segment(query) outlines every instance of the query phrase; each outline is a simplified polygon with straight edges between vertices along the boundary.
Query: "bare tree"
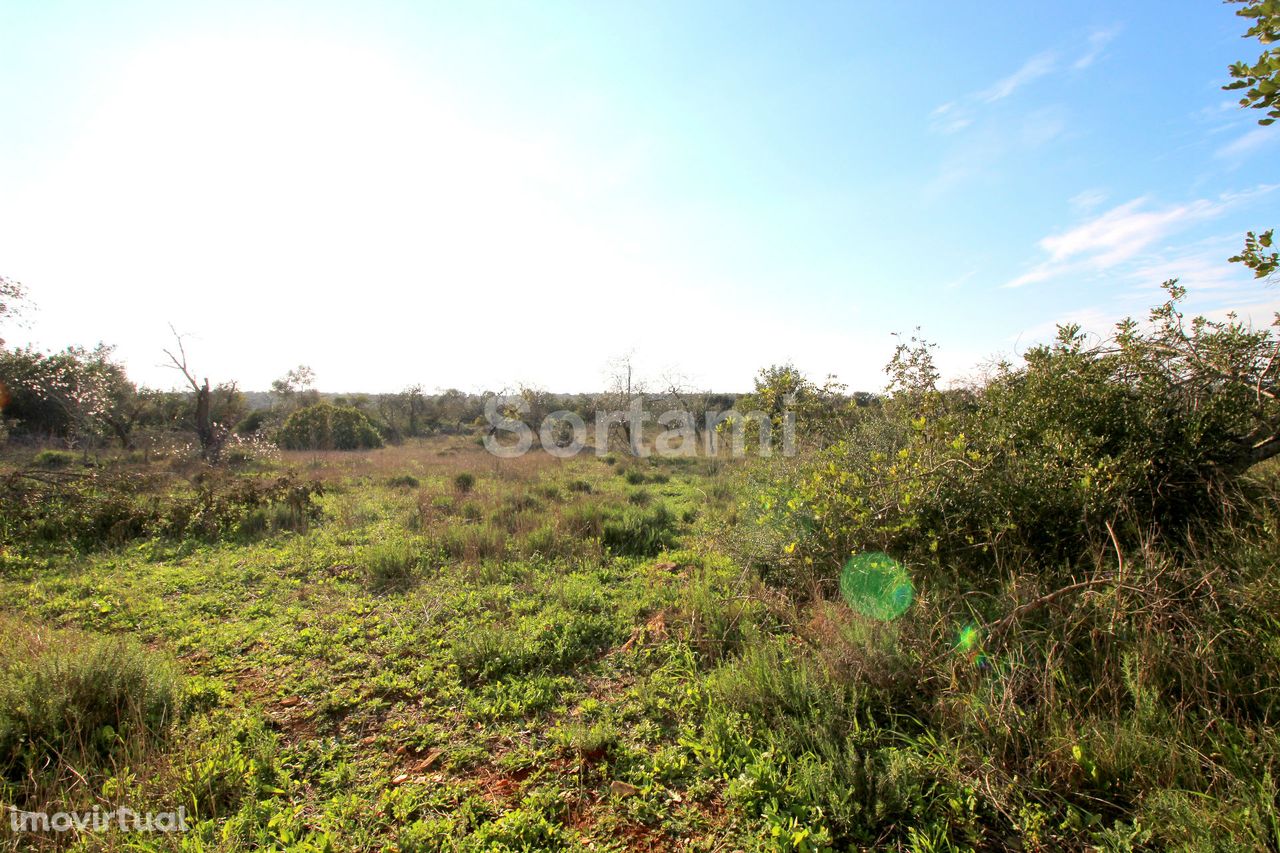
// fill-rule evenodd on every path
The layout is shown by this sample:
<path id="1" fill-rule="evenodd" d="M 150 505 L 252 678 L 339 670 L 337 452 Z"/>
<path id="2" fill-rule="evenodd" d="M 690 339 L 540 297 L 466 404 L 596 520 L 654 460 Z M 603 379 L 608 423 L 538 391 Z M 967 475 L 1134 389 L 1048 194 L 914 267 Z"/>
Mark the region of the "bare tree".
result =
<path id="1" fill-rule="evenodd" d="M 596 400 L 597 417 L 610 416 L 610 433 L 615 425 L 622 431 L 628 447 L 634 449 L 633 436 L 633 425 L 628 417 L 613 417 L 614 414 L 628 413 L 635 402 L 643 403 L 647 392 L 646 385 L 638 376 L 635 364 L 634 351 L 630 351 L 608 362 L 605 391 Z"/>
<path id="2" fill-rule="evenodd" d="M 202 458 L 210 462 L 217 462 L 224 444 L 234 424 L 217 422 L 213 416 L 213 397 L 207 377 L 198 383 L 193 370 L 189 366 L 182 335 L 170 324 L 170 329 L 176 341 L 177 354 L 167 349 L 163 350 L 170 360 L 170 367 L 179 371 L 194 392 L 194 418 L 197 437 L 200 444 Z M 228 397 L 223 410 L 232 411 L 233 399 L 237 393 L 236 383 L 232 382 L 217 386 Z"/>
<path id="3" fill-rule="evenodd" d="M 707 424 L 707 415 L 713 408 L 713 396 L 710 390 L 696 390 L 686 378 L 678 374 L 668 373 L 663 375 L 661 382 L 667 401 L 674 409 L 686 413 L 698 445 L 702 445 Z"/>

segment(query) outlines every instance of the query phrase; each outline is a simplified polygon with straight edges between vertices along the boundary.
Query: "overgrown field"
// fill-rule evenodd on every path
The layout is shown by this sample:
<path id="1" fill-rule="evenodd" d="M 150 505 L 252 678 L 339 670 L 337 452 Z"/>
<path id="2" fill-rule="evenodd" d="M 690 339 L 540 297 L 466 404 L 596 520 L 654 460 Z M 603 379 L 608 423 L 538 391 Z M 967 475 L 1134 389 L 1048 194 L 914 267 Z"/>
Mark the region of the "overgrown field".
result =
<path id="1" fill-rule="evenodd" d="M 705 517 L 731 507 L 728 477 L 716 461 L 651 463 L 586 456 L 563 464 L 542 453 L 500 461 L 465 438 L 352 454 L 297 454 L 232 472 L 169 471 L 161 464 L 83 468 L 78 458 L 46 455 L 12 486 L 88 477 L 69 493 L 89 496 L 73 507 L 37 503 L 21 532 L 37 545 L 4 550 L 0 602 L 5 609 L 0 750 L 6 760 L 5 801 L 29 810 L 88 810 L 108 802 L 159 811 L 185 806 L 191 830 L 180 837 L 86 833 L 74 843 L 86 848 L 130 844 L 215 850 L 277 848 L 300 849 L 668 849 L 680 838 L 722 839 L 738 833 L 719 780 L 697 758 L 709 668 L 737 648 L 763 611 L 750 601 L 728 601 L 737 573 L 725 559 L 698 548 Z M 314 511 L 299 513 L 279 478 L 307 485 Z M 113 481 L 149 482 L 156 495 L 124 494 Z M 97 530 L 101 548 L 76 533 Z"/>
<path id="2" fill-rule="evenodd" d="M 498 459 L 464 436 L 355 453 L 285 453 L 215 469 L 187 461 L 102 460 L 90 466 L 77 454 L 10 452 L 0 570 L 0 744 L 5 802 L 29 811 L 186 810 L 187 833 L 4 833 L 11 849 L 607 851 L 1109 849 L 1269 850 L 1280 844 L 1274 686 L 1280 652 L 1276 530 L 1269 497 L 1179 558 L 1106 539 L 1089 559 L 1049 570 L 985 558 L 989 581 L 981 585 L 920 555 L 905 560 L 915 595 L 896 620 L 867 614 L 836 589 L 841 569 L 807 541 L 829 542 L 815 480 L 840 444 L 802 460 L 634 459 L 626 456 Z"/>

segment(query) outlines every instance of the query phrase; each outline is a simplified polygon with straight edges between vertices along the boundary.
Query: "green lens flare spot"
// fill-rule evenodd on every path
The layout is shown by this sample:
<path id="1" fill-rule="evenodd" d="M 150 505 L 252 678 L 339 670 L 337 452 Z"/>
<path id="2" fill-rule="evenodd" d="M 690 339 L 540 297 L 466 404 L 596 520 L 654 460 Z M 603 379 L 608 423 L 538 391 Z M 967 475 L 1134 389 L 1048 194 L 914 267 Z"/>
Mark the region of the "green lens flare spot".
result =
<path id="1" fill-rule="evenodd" d="M 981 639 L 977 627 L 971 624 L 968 624 L 961 628 L 958 633 L 956 646 L 957 650 L 963 653 L 968 653 L 972 652 L 978 648 Z"/>
<path id="2" fill-rule="evenodd" d="M 913 602 L 915 589 L 907 572 L 902 565 L 886 554 L 879 552 L 873 552 L 852 556 L 846 563 L 840 576 L 840 589 L 842 596 L 851 608 L 868 617 L 883 620 L 892 620 L 903 614 Z"/>

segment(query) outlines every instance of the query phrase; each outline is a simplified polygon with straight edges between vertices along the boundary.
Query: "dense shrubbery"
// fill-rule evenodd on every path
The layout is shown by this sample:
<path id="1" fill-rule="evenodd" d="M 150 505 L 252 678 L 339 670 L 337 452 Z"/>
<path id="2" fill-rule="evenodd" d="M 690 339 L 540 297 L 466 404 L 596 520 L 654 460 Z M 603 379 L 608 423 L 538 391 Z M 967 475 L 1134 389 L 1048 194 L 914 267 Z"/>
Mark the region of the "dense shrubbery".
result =
<path id="1" fill-rule="evenodd" d="M 151 536 L 213 538 L 237 534 L 252 535 L 269 529 L 303 531 L 320 515 L 314 499 L 322 490 L 317 483 L 298 483 L 289 475 L 272 478 L 208 471 L 196 477 L 184 488 L 175 488 L 166 477 L 110 470 L 89 470 L 83 473 L 13 472 L 5 478 L 0 494 L 0 543 L 8 545 L 39 543 L 89 550 L 120 545 L 128 541 Z"/>
<path id="2" fill-rule="evenodd" d="M 296 411 L 287 418 L 276 436 L 281 447 L 292 450 L 351 450 L 377 448 L 383 445 L 382 437 L 366 415 L 354 407 L 319 403 Z"/>
<path id="3" fill-rule="evenodd" d="M 852 553 L 871 549 L 944 564 L 980 585 L 993 566 L 1067 565 L 1118 543 L 1128 547 L 1156 536 L 1171 545 L 1219 525 L 1243 499 L 1244 470 L 1275 447 L 1280 411 L 1272 395 L 1276 386 L 1275 338 L 1235 322 L 1216 324 L 1195 320 L 1188 329 L 1175 308 L 1182 291 L 1171 284 L 1172 299 L 1153 313 L 1154 329 L 1144 333 L 1126 322 L 1114 340 L 1089 347 L 1077 328 L 1064 328 L 1056 344 L 1030 349 L 1021 367 L 1001 364 L 983 387 L 959 392 L 937 392 L 926 348 L 895 360 L 897 393 L 880 409 L 871 410 L 795 475 L 766 490 L 761 503 L 766 528 L 788 541 L 781 560 L 802 573 L 804 566 L 838 565 Z"/>
<path id="4" fill-rule="evenodd" d="M 904 345 L 890 365 L 893 393 L 808 454 L 762 467 L 755 510 L 729 541 L 773 583 L 810 605 L 800 650 L 755 649 L 725 667 L 714 683 L 726 706 L 707 719 L 707 749 L 735 781 L 729 793 L 744 809 L 814 845 L 896 841 L 929 849 L 996 845 L 1016 837 L 1025 849 L 1177 847 L 1210 850 L 1221 837 L 1253 850 L 1276 842 L 1280 811 L 1272 781 L 1280 767 L 1280 665 L 1268 650 L 1280 646 L 1279 495 L 1273 476 L 1250 467 L 1277 449 L 1277 338 L 1235 322 L 1185 321 L 1176 308 L 1183 292 L 1173 284 L 1146 327 L 1124 322 L 1111 340 L 1089 346 L 1077 328 L 1063 328 L 1057 343 L 1029 350 L 1020 366 L 1001 364 L 976 388 L 939 392 L 928 346 Z M 829 598 L 850 555 L 882 549 L 907 564 L 920 595 L 898 623 L 878 624 Z"/>

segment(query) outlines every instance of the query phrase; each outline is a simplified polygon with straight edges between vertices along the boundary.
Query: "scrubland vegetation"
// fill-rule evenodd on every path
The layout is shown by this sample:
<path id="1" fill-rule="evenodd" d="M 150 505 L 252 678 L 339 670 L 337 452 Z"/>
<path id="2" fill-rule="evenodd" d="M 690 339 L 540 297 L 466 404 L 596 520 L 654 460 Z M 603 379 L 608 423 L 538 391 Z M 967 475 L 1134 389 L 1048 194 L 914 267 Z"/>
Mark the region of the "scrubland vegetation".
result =
<path id="1" fill-rule="evenodd" d="M 1280 485 L 1268 456 L 1275 445 L 1276 338 L 1239 324 L 1184 321 L 1173 284 L 1168 304 L 1095 346 L 1073 329 L 970 387 L 939 390 L 928 344 L 905 342 L 889 366 L 889 393 L 851 396 L 784 367 L 765 370 L 738 407 L 783 417 L 789 399 L 803 425 L 797 455 L 633 457 L 620 445 L 562 460 L 537 450 L 510 460 L 488 454 L 479 429 L 383 444 L 373 417 L 339 419 L 321 407 L 308 431 L 333 436 L 339 423 L 367 425 L 380 439 L 361 450 L 278 450 L 261 441 L 211 463 L 180 442 L 142 454 L 100 446 L 71 453 L 12 440 L 5 450 L 0 603 L 4 610 L 0 718 L 4 800 L 28 811 L 86 810 L 120 804 L 186 809 L 190 829 L 182 835 L 83 833 L 10 836 L 10 845 L 76 849 L 307 850 L 688 850 L 1274 849 L 1279 842 L 1280 689 Z M 887 553 L 909 578 L 906 597 L 887 610 L 840 574 L 850 556 Z"/>
<path id="2" fill-rule="evenodd" d="M 185 833 L 33 832 L 0 835 L 4 849 L 146 850 L 661 851 L 1280 850 L 1280 341 L 1272 328 L 1183 316 L 1184 290 L 1169 281 L 1166 301 L 1099 341 L 1073 327 L 965 385 L 941 387 L 928 342 L 904 340 L 888 366 L 885 393 L 851 393 L 833 382 L 818 386 L 788 364 L 764 369 L 747 396 L 644 391 L 627 368 L 607 394 L 558 398 L 525 388 L 502 411 L 536 429 L 550 411 L 671 407 L 695 418 L 725 406 L 760 413 L 745 431 L 746 456 L 711 452 L 695 429 L 696 454 L 633 456 L 631 449 L 657 432 L 622 423 L 605 430 L 606 444 L 566 459 L 539 450 L 506 459 L 485 450 L 484 394 L 320 395 L 302 366 L 254 400 L 231 385 L 198 381 L 179 338 L 170 359 L 190 388 L 171 393 L 133 387 L 108 348 L 1 352 L 6 442 L 0 448 L 0 797 L 12 809 L 34 812 L 185 809 Z M 1232 70 L 1247 105 L 1276 111 L 1275 50 Z M 1248 235 L 1240 260 L 1267 284 L 1277 271 L 1269 232 Z M 1252 2 L 1241 10 L 1267 45 L 1277 37 L 1273 4 Z M 764 437 L 795 415 L 797 453 L 761 453 Z M 18 284 L 0 278 L 0 320 L 23 298 Z M 543 432 L 561 447 L 573 424 L 565 417 Z"/>

